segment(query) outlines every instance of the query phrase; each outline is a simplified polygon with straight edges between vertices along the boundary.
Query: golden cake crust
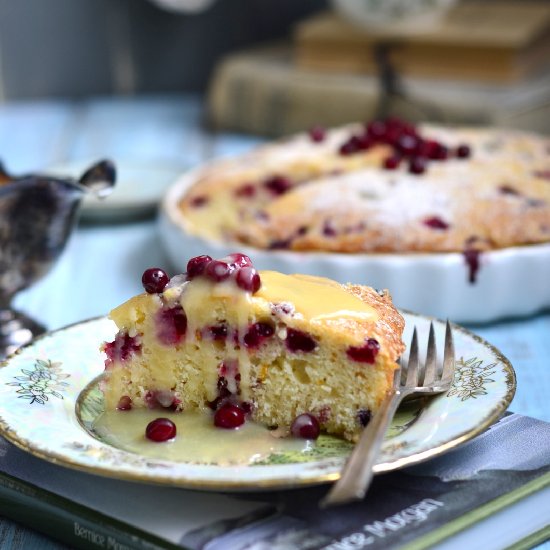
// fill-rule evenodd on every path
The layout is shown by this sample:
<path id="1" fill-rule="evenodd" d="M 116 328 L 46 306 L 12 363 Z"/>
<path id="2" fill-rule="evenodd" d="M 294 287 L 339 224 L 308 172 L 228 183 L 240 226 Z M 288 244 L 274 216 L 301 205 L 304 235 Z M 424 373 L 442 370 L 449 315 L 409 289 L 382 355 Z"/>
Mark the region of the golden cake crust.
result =
<path id="1" fill-rule="evenodd" d="M 351 331 L 355 331 L 359 334 L 369 333 L 383 343 L 382 349 L 384 349 L 391 361 L 395 361 L 400 357 L 404 350 L 405 346 L 401 338 L 405 324 L 404 318 L 395 307 L 387 290 L 379 292 L 371 287 L 364 285 L 343 285 L 344 288 L 360 299 L 374 308 L 378 314 L 378 319 L 367 327 L 358 323 L 353 323 L 348 320 L 340 321 Z"/>
<path id="2" fill-rule="evenodd" d="M 365 252 L 458 252 L 467 249 L 488 250 L 550 241 L 550 139 L 525 132 L 478 128 L 451 128 L 425 125 L 418 129 L 423 139 L 441 142 L 452 152 L 465 143 L 472 153 L 466 159 L 451 153 L 446 161 L 431 160 L 422 174 L 411 174 L 405 161 L 395 171 L 382 168 L 383 161 L 394 153 L 387 144 L 376 144 L 367 150 L 348 155 L 339 154 L 340 145 L 358 130 L 359 126 L 351 125 L 330 131 L 321 143 L 315 143 L 306 135 L 299 135 L 285 141 L 267 145 L 251 153 L 215 164 L 203 170 L 181 200 L 179 206 L 192 232 L 199 236 L 244 243 L 258 248 L 356 253 Z"/>

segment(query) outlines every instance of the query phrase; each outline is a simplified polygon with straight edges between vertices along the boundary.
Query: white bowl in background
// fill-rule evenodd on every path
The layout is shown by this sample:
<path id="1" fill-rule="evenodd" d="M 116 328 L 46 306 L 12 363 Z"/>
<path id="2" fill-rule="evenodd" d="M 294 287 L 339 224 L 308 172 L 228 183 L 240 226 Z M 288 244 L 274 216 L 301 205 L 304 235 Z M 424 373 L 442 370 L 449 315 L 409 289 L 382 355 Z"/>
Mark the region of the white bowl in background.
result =
<path id="1" fill-rule="evenodd" d="M 413 253 L 409 254 L 379 253 L 354 254 L 257 249 L 237 243 L 208 240 L 192 233 L 185 217 L 177 205 L 184 192 L 195 180 L 197 171 L 193 170 L 184 174 L 169 188 L 162 201 L 158 220 L 160 237 L 174 268 L 181 272 L 185 271 L 187 260 L 196 255 L 207 254 L 217 258 L 236 251 L 248 254 L 258 269 L 271 269 L 287 273 L 304 273 L 324 276 L 346 283 L 366 284 L 378 289 L 389 289 L 396 306 L 418 313 L 463 323 L 487 322 L 506 317 L 525 316 L 550 307 L 550 244 L 545 244 L 515 247 L 481 253 L 480 264 L 475 283 L 469 282 L 470 268 L 462 253 Z"/>

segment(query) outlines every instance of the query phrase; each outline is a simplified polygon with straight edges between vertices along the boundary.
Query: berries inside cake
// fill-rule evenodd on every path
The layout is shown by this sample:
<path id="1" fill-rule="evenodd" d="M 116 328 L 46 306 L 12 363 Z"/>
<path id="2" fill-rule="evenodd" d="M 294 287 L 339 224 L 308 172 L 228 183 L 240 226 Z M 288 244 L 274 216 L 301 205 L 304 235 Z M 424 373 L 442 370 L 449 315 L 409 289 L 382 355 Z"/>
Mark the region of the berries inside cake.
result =
<path id="1" fill-rule="evenodd" d="M 221 259 L 201 256 L 189 260 L 186 273 L 169 278 L 163 270 L 155 268 L 145 271 L 142 280 L 146 292 L 134 297 L 111 312 L 110 316 L 119 328 L 114 341 L 102 345 L 106 355 L 105 376 L 101 384 L 107 410 L 143 407 L 180 411 L 201 410 L 208 411 L 215 426 L 227 429 L 237 428 L 249 418 L 298 437 L 315 438 L 321 430 L 354 441 L 379 405 L 391 383 L 397 360 L 404 348 L 401 338 L 404 322 L 387 292 L 379 292 L 367 286 L 343 285 L 326 278 L 256 270 L 248 256 L 236 253 Z"/>

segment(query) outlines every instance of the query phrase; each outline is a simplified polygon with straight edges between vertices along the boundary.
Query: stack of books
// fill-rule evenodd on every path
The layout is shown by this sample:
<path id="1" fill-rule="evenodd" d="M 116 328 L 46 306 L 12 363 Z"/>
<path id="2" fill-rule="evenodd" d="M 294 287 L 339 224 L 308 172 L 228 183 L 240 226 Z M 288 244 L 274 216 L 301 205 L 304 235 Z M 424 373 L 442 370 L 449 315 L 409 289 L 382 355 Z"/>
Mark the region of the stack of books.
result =
<path id="1" fill-rule="evenodd" d="M 298 25 L 294 34 L 296 66 L 315 70 L 365 74 L 377 73 L 376 49 L 381 43 L 387 46 L 389 58 L 400 74 L 407 76 L 495 83 L 518 82 L 534 76 L 550 67 L 550 5 L 546 2 L 514 2 L 497 0 L 490 2 L 461 2 L 428 31 L 398 35 L 380 30 L 367 30 L 354 26 L 333 13 L 320 14 Z"/>
<path id="2" fill-rule="evenodd" d="M 270 492 L 232 493 L 199 492 L 103 478 L 51 464 L 22 451 L 0 437 L 0 514 L 64 542 L 72 548 L 153 549 L 223 550 L 278 549 L 310 550 L 395 549 L 425 549 L 437 544 L 438 549 L 479 548 L 486 550 L 530 547 L 550 538 L 550 423 L 511 413 L 481 435 L 457 449 L 425 463 L 376 477 L 364 501 L 335 508 L 320 509 L 318 503 L 327 491 L 327 486 Z"/>
<path id="3" fill-rule="evenodd" d="M 356 27 L 333 13 L 322 13 L 298 24 L 290 43 L 233 54 L 223 59 L 214 72 L 209 93 L 209 121 L 215 129 L 240 131 L 275 137 L 321 124 L 327 126 L 371 118 L 380 114 L 381 98 L 385 91 L 379 79 L 380 72 L 390 66 L 398 78 L 400 92 L 386 102 L 392 115 L 402 116 L 415 121 L 506 126 L 550 133 L 550 4 L 546 2 L 515 2 L 495 0 L 489 2 L 461 2 L 439 23 L 429 31 L 398 35 Z"/>

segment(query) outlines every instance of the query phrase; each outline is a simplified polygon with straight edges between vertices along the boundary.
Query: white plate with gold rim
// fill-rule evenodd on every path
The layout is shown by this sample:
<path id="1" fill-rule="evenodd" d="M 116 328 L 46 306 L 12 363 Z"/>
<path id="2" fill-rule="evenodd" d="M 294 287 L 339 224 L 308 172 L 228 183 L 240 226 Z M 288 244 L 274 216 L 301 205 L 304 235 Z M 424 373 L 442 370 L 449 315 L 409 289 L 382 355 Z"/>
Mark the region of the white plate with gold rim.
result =
<path id="1" fill-rule="evenodd" d="M 103 359 L 99 349 L 100 342 L 113 338 L 116 328 L 109 319 L 99 318 L 82 322 L 42 336 L 10 357 L 0 368 L 0 397 L 2 404 L 0 431 L 5 438 L 34 455 L 55 463 L 96 474 L 130 480 L 209 490 L 251 490 L 267 488 L 278 489 L 319 484 L 335 480 L 351 448 L 350 444 L 334 437 L 321 436 L 316 443 L 296 442 L 277 443 L 266 428 L 255 426 L 250 430 L 227 431 L 211 427 L 214 439 L 223 443 L 224 457 L 232 457 L 239 447 L 251 448 L 251 463 L 232 463 L 230 459 L 221 460 L 209 454 L 184 461 L 171 457 L 166 448 L 172 444 L 146 442 L 144 437 L 145 421 L 134 437 L 122 442 L 97 434 L 97 419 L 102 413 L 101 393 L 97 387 L 97 377 L 103 373 Z M 386 438 L 375 472 L 390 471 L 434 457 L 472 438 L 486 429 L 504 413 L 515 393 L 515 374 L 508 360 L 495 348 L 480 338 L 458 326 L 453 326 L 457 365 L 454 385 L 448 393 L 400 409 Z M 405 312 L 406 325 L 404 340 L 408 342 L 413 326 L 417 325 L 421 342 L 426 342 L 430 319 Z M 194 435 L 184 428 L 177 436 L 192 445 Z M 436 333 L 439 341 L 443 341 L 444 323 L 435 321 Z M 265 446 L 265 439 L 275 441 L 273 449 Z M 155 416 L 167 416 L 163 410 L 154 412 Z M 120 415 L 133 415 L 136 411 L 114 413 Z"/>

